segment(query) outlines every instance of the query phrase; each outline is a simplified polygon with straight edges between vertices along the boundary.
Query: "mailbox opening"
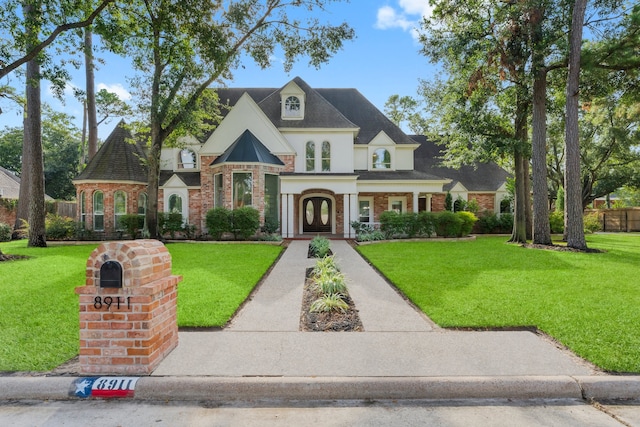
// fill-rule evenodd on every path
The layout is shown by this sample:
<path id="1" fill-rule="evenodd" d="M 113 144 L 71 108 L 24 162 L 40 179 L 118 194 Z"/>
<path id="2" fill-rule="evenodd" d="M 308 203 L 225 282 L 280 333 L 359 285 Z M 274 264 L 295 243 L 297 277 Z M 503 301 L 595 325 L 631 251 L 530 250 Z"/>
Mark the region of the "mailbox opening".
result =
<path id="1" fill-rule="evenodd" d="M 100 287 L 107 288 L 122 288 L 122 268 L 121 264 L 116 261 L 107 261 L 101 266 L 100 271 Z"/>

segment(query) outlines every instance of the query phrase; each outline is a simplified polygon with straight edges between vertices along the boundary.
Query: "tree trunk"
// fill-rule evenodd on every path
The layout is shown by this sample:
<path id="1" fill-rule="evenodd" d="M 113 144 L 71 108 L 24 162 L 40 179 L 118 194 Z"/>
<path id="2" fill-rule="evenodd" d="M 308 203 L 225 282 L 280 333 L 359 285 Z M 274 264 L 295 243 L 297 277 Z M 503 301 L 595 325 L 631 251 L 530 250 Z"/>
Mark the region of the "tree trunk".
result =
<path id="1" fill-rule="evenodd" d="M 580 63 L 581 57 L 582 30 L 586 8 L 587 0 L 575 0 L 570 35 L 570 44 L 566 93 L 566 119 L 565 142 L 565 233 L 568 247 L 579 249 L 587 249 L 584 233 L 582 201 L 582 189 L 580 163 L 579 129 L 578 120 Z"/>
<path id="2" fill-rule="evenodd" d="M 40 68 L 37 58 L 28 62 L 26 68 L 26 112 L 24 124 L 24 131 L 25 137 L 23 150 L 28 152 L 29 162 L 23 164 L 23 172 L 26 168 L 29 177 L 31 192 L 28 207 L 29 239 L 28 247 L 46 247 L 44 191 L 44 173 L 41 122 Z M 35 40 L 39 31 L 36 24 L 40 11 L 30 4 L 26 4 L 23 9 L 26 21 L 32 24 L 27 26 L 32 33 L 29 38 Z"/>
<path id="3" fill-rule="evenodd" d="M 534 77 L 533 92 L 532 144 L 533 206 L 533 244 L 549 245 L 552 243 L 549 219 L 549 211 L 548 204 L 549 200 L 547 179 L 546 144 L 546 85 L 547 73 L 544 68 L 539 67 Z"/>
<path id="4" fill-rule="evenodd" d="M 94 63 L 93 59 L 92 28 L 89 26 L 84 29 L 84 47 L 85 61 L 86 83 L 86 98 L 88 133 L 88 157 L 87 162 L 91 160 L 97 152 L 98 148 L 97 119 L 95 92 Z"/>
<path id="5" fill-rule="evenodd" d="M 24 106 L 23 121 L 23 136 L 22 159 L 22 170 L 20 176 L 20 181 L 19 196 L 16 215 L 16 219 L 14 225 L 14 231 L 12 237 L 13 239 L 21 238 L 21 233 L 17 230 L 20 230 L 28 220 L 29 205 L 29 201 L 31 198 L 31 191 L 32 190 L 30 169 L 25 166 L 32 162 L 31 158 L 32 154 L 29 144 L 30 138 L 29 133 L 29 129 L 27 125 L 27 105 Z"/>
<path id="6" fill-rule="evenodd" d="M 514 123 L 515 131 L 516 146 L 514 150 L 515 190 L 514 211 L 514 222 L 512 235 L 509 242 L 518 243 L 527 243 L 527 221 L 528 199 L 526 169 L 525 165 L 528 159 L 525 154 L 527 141 L 527 116 L 528 108 L 526 98 L 523 93 L 518 93 L 516 103 L 516 115 Z"/>

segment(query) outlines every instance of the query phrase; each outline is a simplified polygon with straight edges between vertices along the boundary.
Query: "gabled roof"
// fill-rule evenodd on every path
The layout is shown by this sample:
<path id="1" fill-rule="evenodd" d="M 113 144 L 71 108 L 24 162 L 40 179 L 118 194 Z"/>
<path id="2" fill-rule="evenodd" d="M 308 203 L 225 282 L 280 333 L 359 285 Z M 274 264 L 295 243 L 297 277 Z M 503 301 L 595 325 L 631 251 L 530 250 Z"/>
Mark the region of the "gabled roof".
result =
<path id="1" fill-rule="evenodd" d="M 251 131 L 245 130 L 224 153 L 213 161 L 212 165 L 228 162 L 237 162 L 258 163 L 280 165 L 285 165 L 280 159 L 271 153 Z"/>
<path id="2" fill-rule="evenodd" d="M 340 110 L 334 105 L 329 102 L 314 89 L 310 87 L 307 83 L 297 76 L 293 81 L 305 94 L 305 105 L 304 118 L 300 120 L 283 120 L 281 114 L 281 101 L 280 90 L 274 91 L 267 97 L 260 101 L 255 100 L 261 108 L 274 124 L 277 128 L 327 128 L 350 129 L 357 130 L 358 126 L 346 118 Z"/>
<path id="3" fill-rule="evenodd" d="M 167 184 L 168 181 L 174 176 L 175 176 L 183 182 L 186 187 L 201 187 L 201 175 L 199 171 L 195 172 L 176 172 L 168 170 L 160 170 L 159 183 L 161 187 Z"/>
<path id="4" fill-rule="evenodd" d="M 115 181 L 130 181 L 146 183 L 148 179 L 147 169 L 142 162 L 147 159 L 143 145 L 138 142 L 132 142 L 133 138 L 124 121 L 121 121 L 107 138 L 98 151 L 85 168 L 73 181 L 86 180 Z"/>
<path id="5" fill-rule="evenodd" d="M 421 145 L 414 152 L 414 170 L 448 178 L 453 181 L 449 184 L 445 185 L 444 190 L 450 190 L 458 182 L 462 184 L 467 190 L 472 192 L 487 191 L 497 191 L 510 175 L 503 169 L 493 162 L 483 163 L 477 163 L 474 165 L 465 165 L 457 169 L 442 166 L 441 159 L 444 153 L 443 147 L 429 140 L 425 136 L 419 135 L 414 135 L 410 137 Z"/>
<path id="6" fill-rule="evenodd" d="M 312 89 L 302 78 L 296 77 L 292 80 L 305 92 L 305 114 L 303 120 L 282 120 L 281 114 L 280 95 L 281 88 L 215 88 L 221 104 L 233 106 L 245 92 L 255 101 L 274 125 L 279 128 L 334 128 L 359 130 L 355 144 L 367 144 L 383 130 L 397 144 L 415 144 L 415 142 L 390 120 L 356 89 L 346 88 L 324 89 Z M 220 114 L 224 117 L 228 113 L 228 109 L 223 108 Z"/>
<path id="7" fill-rule="evenodd" d="M 0 197 L 7 199 L 19 199 L 20 179 L 12 172 L 0 166 Z"/>

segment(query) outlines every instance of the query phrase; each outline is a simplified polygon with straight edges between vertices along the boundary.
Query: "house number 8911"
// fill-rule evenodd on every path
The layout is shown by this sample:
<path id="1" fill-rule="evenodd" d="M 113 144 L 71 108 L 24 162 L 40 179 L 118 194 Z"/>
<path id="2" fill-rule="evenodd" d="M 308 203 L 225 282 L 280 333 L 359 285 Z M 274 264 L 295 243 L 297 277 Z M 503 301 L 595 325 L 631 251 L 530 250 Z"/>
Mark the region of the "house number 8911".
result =
<path id="1" fill-rule="evenodd" d="M 97 295 L 94 299 L 94 308 L 98 310 L 104 309 L 109 310 L 111 306 L 115 304 L 117 309 L 120 309 L 121 305 L 126 302 L 127 309 L 131 309 L 130 297 L 126 297 L 126 301 L 120 297 L 113 297 L 107 296 L 103 298 Z"/>

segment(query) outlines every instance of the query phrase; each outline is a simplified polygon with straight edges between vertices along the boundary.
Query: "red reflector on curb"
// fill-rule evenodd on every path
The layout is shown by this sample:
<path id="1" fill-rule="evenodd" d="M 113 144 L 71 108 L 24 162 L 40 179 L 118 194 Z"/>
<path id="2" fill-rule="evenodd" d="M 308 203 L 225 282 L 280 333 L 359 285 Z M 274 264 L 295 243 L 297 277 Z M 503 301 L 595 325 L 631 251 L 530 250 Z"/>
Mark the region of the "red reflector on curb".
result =
<path id="1" fill-rule="evenodd" d="M 136 383 L 139 377 L 84 377 L 75 379 L 72 384 L 69 395 L 77 397 L 86 398 L 94 397 L 101 398 L 114 398 L 133 397 Z"/>

